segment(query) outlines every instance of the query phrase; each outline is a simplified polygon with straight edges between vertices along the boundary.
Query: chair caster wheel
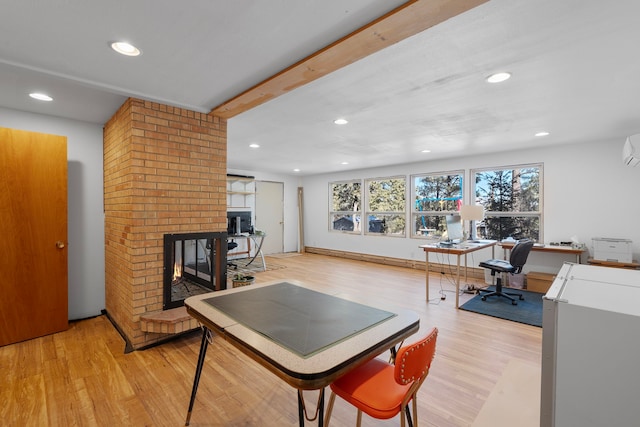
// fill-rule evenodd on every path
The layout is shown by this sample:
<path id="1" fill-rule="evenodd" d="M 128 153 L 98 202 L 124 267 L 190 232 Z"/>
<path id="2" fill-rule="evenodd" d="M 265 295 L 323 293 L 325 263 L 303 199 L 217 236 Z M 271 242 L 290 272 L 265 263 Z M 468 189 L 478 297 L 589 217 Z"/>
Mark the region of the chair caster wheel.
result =
<path id="1" fill-rule="evenodd" d="M 484 296 L 482 297 L 481 298 L 482 301 L 486 301 L 486 297 Z"/>
<path id="2" fill-rule="evenodd" d="M 517 305 L 517 301 L 512 301 L 512 305 Z"/>
<path id="3" fill-rule="evenodd" d="M 519 296 L 519 300 L 524 300 L 524 297 L 523 296 Z"/>

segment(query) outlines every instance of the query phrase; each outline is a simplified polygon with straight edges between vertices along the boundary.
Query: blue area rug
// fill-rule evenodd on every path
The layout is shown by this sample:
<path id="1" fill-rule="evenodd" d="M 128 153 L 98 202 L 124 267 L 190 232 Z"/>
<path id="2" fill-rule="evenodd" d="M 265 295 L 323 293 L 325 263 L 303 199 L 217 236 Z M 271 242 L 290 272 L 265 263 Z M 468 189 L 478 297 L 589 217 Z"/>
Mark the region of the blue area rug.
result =
<path id="1" fill-rule="evenodd" d="M 477 295 L 460 307 L 460 309 L 486 315 L 526 324 L 535 326 L 542 327 L 542 317 L 543 309 L 542 298 L 544 294 L 515 289 L 507 290 L 508 291 L 522 293 L 524 300 L 518 300 L 518 305 L 512 305 L 511 301 L 502 297 L 490 297 L 485 301 L 481 301 L 481 295 Z M 491 285 L 488 289 L 495 289 Z"/>

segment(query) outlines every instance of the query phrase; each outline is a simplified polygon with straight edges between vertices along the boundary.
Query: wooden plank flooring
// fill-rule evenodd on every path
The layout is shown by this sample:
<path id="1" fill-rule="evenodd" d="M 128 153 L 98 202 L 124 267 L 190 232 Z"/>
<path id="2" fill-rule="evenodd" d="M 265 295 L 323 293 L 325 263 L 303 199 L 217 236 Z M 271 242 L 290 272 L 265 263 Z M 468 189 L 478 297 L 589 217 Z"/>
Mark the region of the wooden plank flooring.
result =
<path id="1" fill-rule="evenodd" d="M 105 316 L 73 322 L 68 331 L 0 348 L 0 416 L 3 425 L 38 426 L 177 426 L 184 424 L 201 338 L 199 333 L 191 333 L 147 350 L 124 354 L 124 341 Z M 421 317 L 421 330 L 436 325 L 440 330 L 436 355 L 430 375 L 418 395 L 420 425 L 443 427 L 471 426 L 511 362 L 521 362 L 534 367 L 540 367 L 542 329 L 455 309 L 452 280 L 447 276 L 438 274 L 431 277 L 430 304 L 424 300 L 424 272 L 415 270 L 311 254 L 280 258 L 275 261 L 287 268 L 257 273 L 257 281 L 295 279 L 371 300 L 383 299 L 416 311 Z M 219 338 L 215 337 L 209 348 L 191 421 L 191 426 L 297 426 L 297 404 L 294 390 Z M 332 427 L 355 426 L 355 409 L 337 399 L 331 422 Z M 382 421 L 363 416 L 363 426 L 399 426 L 399 418 Z M 515 396 L 501 396 L 505 404 L 538 405 L 538 402 L 523 402 Z M 306 392 L 308 405 L 315 409 L 316 392 Z M 439 296 L 442 289 L 447 296 L 443 302 Z M 492 417 L 485 408 L 482 418 Z M 462 295 L 461 303 L 471 296 Z M 531 384 L 532 388 L 539 389 L 539 384 Z"/>

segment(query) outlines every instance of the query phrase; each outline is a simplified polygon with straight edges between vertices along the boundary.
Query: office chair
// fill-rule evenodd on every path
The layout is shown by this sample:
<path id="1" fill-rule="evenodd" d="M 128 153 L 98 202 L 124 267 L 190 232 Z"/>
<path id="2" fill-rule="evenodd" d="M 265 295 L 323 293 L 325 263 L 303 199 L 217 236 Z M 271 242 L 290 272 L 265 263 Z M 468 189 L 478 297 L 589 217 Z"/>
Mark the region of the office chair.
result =
<path id="1" fill-rule="evenodd" d="M 416 398 L 418 390 L 427 377 L 435 353 L 436 341 L 438 332 L 437 328 L 433 328 L 421 339 L 415 343 L 401 347 L 397 352 L 395 359 L 395 365 L 379 359 L 373 359 L 347 373 L 330 385 L 332 391 L 327 408 L 325 427 L 328 427 L 336 395 L 340 397 L 358 409 L 357 426 L 361 427 L 362 411 L 374 418 L 381 419 L 389 419 L 400 413 L 401 427 L 405 427 L 405 415 L 410 427 L 418 425 L 418 419 Z M 411 400 L 413 408 L 413 419 L 408 406 Z"/>
<path id="2" fill-rule="evenodd" d="M 238 243 L 232 240 L 231 241 L 227 241 L 227 252 L 228 252 L 238 247 Z M 227 267 L 231 267 L 232 268 L 237 269 L 237 264 L 229 260 L 227 260 Z"/>
<path id="3" fill-rule="evenodd" d="M 480 263 L 479 266 L 491 270 L 491 276 L 495 277 L 497 273 L 506 273 L 517 274 L 521 272 L 523 267 L 534 244 L 532 240 L 526 239 L 518 241 L 512 248 L 509 261 L 496 259 L 488 260 Z M 517 305 L 517 300 L 512 297 L 517 297 L 521 300 L 525 299 L 521 293 L 503 292 L 501 274 L 496 278 L 496 287 L 494 291 L 486 289 L 479 289 L 478 293 L 487 293 L 482 295 L 481 299 L 485 301 L 487 297 L 495 296 L 510 299 L 513 305 Z"/>

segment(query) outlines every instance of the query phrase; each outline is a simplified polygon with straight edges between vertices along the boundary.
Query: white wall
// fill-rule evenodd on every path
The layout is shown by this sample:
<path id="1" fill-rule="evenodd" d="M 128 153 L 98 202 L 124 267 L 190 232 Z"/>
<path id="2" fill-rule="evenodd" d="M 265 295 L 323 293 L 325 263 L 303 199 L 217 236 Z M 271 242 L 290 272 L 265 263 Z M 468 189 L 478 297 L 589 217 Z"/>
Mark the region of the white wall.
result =
<path id="1" fill-rule="evenodd" d="M 378 236 L 356 235 L 329 231 L 328 205 L 329 201 L 329 182 L 340 180 L 415 174 L 429 172 L 440 172 L 465 169 L 467 183 L 470 169 L 529 163 L 543 163 L 544 183 L 544 242 L 566 241 L 575 235 L 592 250 L 592 237 L 628 238 L 633 241 L 634 259 L 640 259 L 640 198 L 638 188 L 640 184 L 640 167 L 630 168 L 622 164 L 622 148 L 624 140 L 568 145 L 557 147 L 510 152 L 394 166 L 332 174 L 304 177 L 302 181 L 305 193 L 304 220 L 305 244 L 309 246 L 415 260 L 424 260 L 424 253 L 418 246 L 426 242 L 420 239 Z M 525 271 L 557 272 L 564 261 L 575 261 L 575 257 L 535 252 L 531 252 Z M 481 261 L 491 257 L 491 250 L 469 254 L 469 266 L 476 265 Z M 437 262 L 448 262 L 440 255 L 432 254 L 430 260 Z M 495 255 L 502 257 L 498 249 Z M 456 263 L 452 256 L 450 263 Z M 469 195 L 466 187 L 465 198 Z"/>
<path id="2" fill-rule="evenodd" d="M 304 209 L 305 245 L 407 259 L 424 260 L 424 253 L 418 246 L 425 242 L 419 239 L 376 236 L 356 236 L 328 231 L 328 183 L 336 180 L 403 175 L 464 169 L 468 175 L 469 169 L 535 162 L 544 162 L 544 238 L 545 242 L 567 240 L 575 235 L 590 247 L 592 237 L 628 238 L 634 241 L 634 259 L 640 259 L 640 199 L 636 188 L 640 182 L 640 167 L 630 169 L 621 163 L 622 140 L 469 157 L 315 176 L 303 177 L 229 169 L 229 173 L 255 176 L 256 180 L 284 182 L 284 251 L 298 251 L 298 216 L 297 187 L 304 186 Z M 105 305 L 104 288 L 104 232 L 102 134 L 101 125 L 0 108 L 0 126 L 68 136 L 69 268 L 69 319 L 78 319 L 100 314 Z M 556 272 L 562 263 L 573 258 L 533 252 L 527 264 L 527 270 Z M 489 250 L 470 255 L 469 266 L 492 256 Z"/>
<path id="3" fill-rule="evenodd" d="M 105 305 L 104 222 L 103 189 L 103 129 L 102 125 L 23 112 L 0 107 L 0 126 L 11 128 L 67 136 L 68 177 L 68 225 L 69 319 L 80 319 L 100 314 Z M 284 208 L 285 212 L 284 251 L 298 251 L 297 229 L 298 225 L 297 198 L 298 177 L 266 174 L 237 170 L 228 172 L 255 176 L 257 180 L 284 182 Z"/>
<path id="4" fill-rule="evenodd" d="M 68 177 L 68 229 L 69 319 L 78 319 L 98 315 L 105 306 L 104 236 L 103 181 L 103 135 L 102 126 L 85 122 L 70 120 L 0 108 L 0 126 L 4 127 L 67 136 Z"/>

